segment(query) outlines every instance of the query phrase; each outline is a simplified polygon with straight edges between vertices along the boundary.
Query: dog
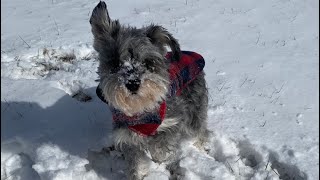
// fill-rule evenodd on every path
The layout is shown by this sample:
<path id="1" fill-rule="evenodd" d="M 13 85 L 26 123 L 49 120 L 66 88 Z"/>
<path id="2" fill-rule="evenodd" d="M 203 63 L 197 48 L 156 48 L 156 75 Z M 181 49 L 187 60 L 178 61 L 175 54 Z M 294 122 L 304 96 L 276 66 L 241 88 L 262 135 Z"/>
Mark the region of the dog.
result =
<path id="1" fill-rule="evenodd" d="M 112 20 L 109 15 L 105 1 L 100 1 L 93 11 L 90 19 L 91 29 L 94 38 L 93 47 L 98 52 L 99 64 L 98 70 L 99 82 L 97 93 L 100 99 L 108 104 L 113 114 L 113 135 L 115 148 L 123 153 L 128 164 L 127 179 L 142 179 L 148 174 L 148 170 L 151 160 L 155 162 L 168 162 L 168 166 L 175 161 L 180 148 L 180 143 L 187 138 L 196 138 L 196 144 L 200 145 L 205 142 L 208 136 L 207 123 L 208 91 L 206 86 L 205 75 L 203 71 L 204 63 L 202 56 L 194 52 L 180 50 L 180 46 L 177 40 L 164 27 L 153 24 L 140 28 L 121 25 L 118 20 Z M 167 53 L 167 45 L 172 51 Z"/>

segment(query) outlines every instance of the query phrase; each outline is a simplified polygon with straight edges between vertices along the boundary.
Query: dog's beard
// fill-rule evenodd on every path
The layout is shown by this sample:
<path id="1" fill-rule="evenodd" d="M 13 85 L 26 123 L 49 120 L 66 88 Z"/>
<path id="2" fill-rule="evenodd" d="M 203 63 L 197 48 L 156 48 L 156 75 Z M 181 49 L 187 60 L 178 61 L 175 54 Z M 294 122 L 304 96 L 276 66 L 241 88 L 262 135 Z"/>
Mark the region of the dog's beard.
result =
<path id="1" fill-rule="evenodd" d="M 103 92 L 106 99 L 110 104 L 112 106 L 117 109 L 121 111 L 128 116 L 132 116 L 139 113 L 151 111 L 159 106 L 159 102 L 163 101 L 168 91 L 168 80 L 154 74 L 146 74 L 142 79 L 139 89 L 136 94 L 132 94 L 119 79 L 120 78 L 113 75 L 113 77 L 108 77 L 103 84 L 105 86 L 102 86 Z"/>

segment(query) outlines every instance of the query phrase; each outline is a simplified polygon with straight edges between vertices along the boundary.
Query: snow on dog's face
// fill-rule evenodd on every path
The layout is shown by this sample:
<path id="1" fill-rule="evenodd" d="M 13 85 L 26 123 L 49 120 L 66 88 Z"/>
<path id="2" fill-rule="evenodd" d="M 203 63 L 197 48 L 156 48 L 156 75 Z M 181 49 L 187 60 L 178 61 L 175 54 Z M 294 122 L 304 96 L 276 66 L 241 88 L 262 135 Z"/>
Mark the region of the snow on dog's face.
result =
<path id="1" fill-rule="evenodd" d="M 101 1 L 94 9 L 90 21 L 92 28 L 92 32 L 94 36 L 94 48 L 99 54 L 99 63 L 98 73 L 100 77 L 100 85 L 105 98 L 111 105 L 120 110 L 129 116 L 156 108 L 165 97 L 169 86 L 169 79 L 168 68 L 170 62 L 165 58 L 166 50 L 165 46 L 169 45 L 172 51 L 174 60 L 180 59 L 180 48 L 176 39 L 161 26 L 152 25 L 138 29 L 134 27 L 127 27 L 121 26 L 117 20 L 114 21 L 110 19 L 105 2 Z"/>

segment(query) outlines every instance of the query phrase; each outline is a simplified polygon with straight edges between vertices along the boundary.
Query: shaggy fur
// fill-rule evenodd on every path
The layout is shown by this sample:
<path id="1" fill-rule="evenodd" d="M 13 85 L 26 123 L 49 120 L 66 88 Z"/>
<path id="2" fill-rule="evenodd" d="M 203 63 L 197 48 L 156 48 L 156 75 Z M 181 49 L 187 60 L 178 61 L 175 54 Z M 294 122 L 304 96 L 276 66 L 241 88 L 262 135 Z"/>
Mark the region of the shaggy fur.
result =
<path id="1" fill-rule="evenodd" d="M 134 27 L 121 26 L 118 20 L 111 20 L 105 3 L 100 1 L 93 11 L 90 20 L 94 37 L 94 48 L 99 54 L 99 64 L 98 73 L 100 77 L 100 85 L 104 98 L 112 106 L 120 110 L 128 116 L 144 112 L 151 112 L 158 108 L 160 102 L 165 100 L 167 104 L 165 119 L 158 129 L 157 134 L 153 136 L 143 137 L 132 131 L 127 128 L 118 128 L 114 129 L 114 141 L 116 148 L 124 152 L 125 158 L 129 162 L 128 179 L 141 179 L 147 174 L 150 161 L 145 151 L 150 152 L 153 161 L 174 163 L 175 155 L 178 151 L 180 142 L 186 138 L 191 137 L 196 137 L 199 144 L 205 141 L 208 133 L 206 125 L 208 98 L 206 84 L 203 72 L 198 75 L 196 79 L 185 88 L 180 96 L 175 96 L 168 99 L 166 95 L 169 89 L 169 74 L 168 70 L 170 62 L 165 58 L 167 45 L 171 48 L 173 55 L 173 61 L 178 61 L 180 58 L 180 48 L 178 42 L 167 30 L 160 26 L 152 25 L 138 29 Z"/>

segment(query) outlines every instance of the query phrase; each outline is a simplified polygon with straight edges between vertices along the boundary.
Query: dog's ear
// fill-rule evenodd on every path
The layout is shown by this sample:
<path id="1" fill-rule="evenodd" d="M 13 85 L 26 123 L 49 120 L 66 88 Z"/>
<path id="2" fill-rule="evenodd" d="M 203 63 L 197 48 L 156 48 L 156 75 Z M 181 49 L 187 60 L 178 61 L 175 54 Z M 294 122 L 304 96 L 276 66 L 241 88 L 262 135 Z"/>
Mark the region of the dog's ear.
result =
<path id="1" fill-rule="evenodd" d="M 152 43 L 162 46 L 168 45 L 172 51 L 172 56 L 174 61 L 179 61 L 181 52 L 179 43 L 178 42 L 166 29 L 160 26 L 155 25 L 151 25 L 147 27 L 146 32 L 147 37 L 149 37 Z"/>
<path id="2" fill-rule="evenodd" d="M 98 5 L 96 6 L 92 12 L 92 14 L 89 22 L 90 22 L 92 28 L 92 32 L 95 38 L 101 39 L 110 37 L 114 38 L 117 34 L 120 28 L 120 24 L 119 24 L 118 20 L 112 21 L 109 16 L 106 3 L 104 1 L 100 1 Z"/>

